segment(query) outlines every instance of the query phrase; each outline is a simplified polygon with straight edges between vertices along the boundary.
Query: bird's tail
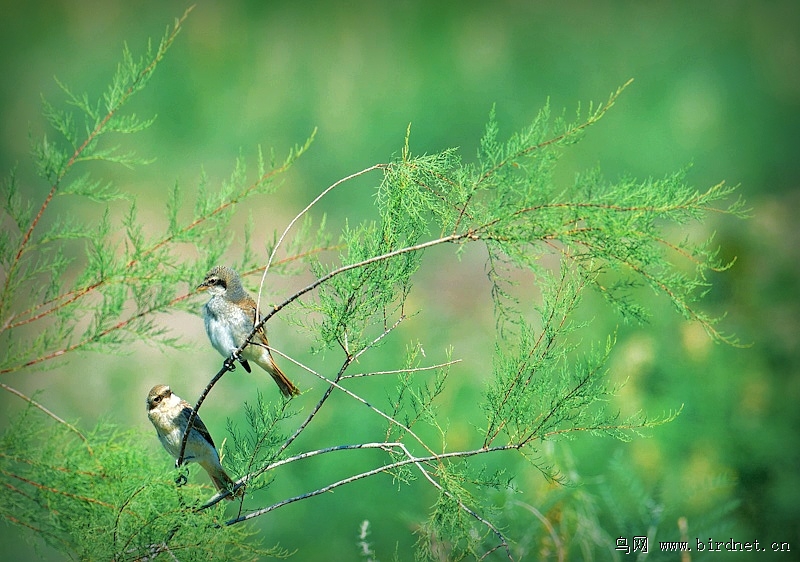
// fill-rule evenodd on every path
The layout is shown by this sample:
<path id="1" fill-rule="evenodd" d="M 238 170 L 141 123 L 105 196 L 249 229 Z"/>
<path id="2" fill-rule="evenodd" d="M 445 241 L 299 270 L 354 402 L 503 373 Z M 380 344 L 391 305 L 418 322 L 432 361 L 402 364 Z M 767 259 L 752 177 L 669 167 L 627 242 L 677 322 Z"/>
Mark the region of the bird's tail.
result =
<path id="1" fill-rule="evenodd" d="M 202 466 L 208 474 L 218 492 L 233 491 L 235 483 L 224 470 L 221 465 L 208 465 L 204 464 Z M 232 501 L 236 496 L 240 496 L 243 492 L 243 487 L 224 498 Z"/>
<path id="2" fill-rule="evenodd" d="M 259 360 L 259 365 L 267 371 L 271 375 L 284 397 L 291 398 L 300 394 L 300 390 L 293 384 L 277 365 L 273 359 L 271 354 L 269 354 L 268 359 L 269 359 L 268 364 L 262 364 Z"/>

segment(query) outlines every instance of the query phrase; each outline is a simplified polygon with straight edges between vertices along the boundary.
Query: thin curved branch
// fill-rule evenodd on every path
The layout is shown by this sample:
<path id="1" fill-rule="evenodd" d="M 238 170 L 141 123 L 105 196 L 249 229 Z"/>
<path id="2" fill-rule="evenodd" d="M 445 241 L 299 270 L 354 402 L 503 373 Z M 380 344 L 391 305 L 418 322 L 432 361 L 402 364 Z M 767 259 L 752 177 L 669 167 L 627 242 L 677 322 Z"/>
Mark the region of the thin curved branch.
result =
<path id="1" fill-rule="evenodd" d="M 59 423 L 62 424 L 77 435 L 86 445 L 88 453 L 93 456 L 93 452 L 89 444 L 87 439 L 76 427 L 58 416 L 38 402 L 27 396 L 15 389 L 3 383 L 0 383 L 0 387 L 14 395 L 26 401 L 33 406 L 39 409 Z"/>
<path id="2" fill-rule="evenodd" d="M 222 377 L 226 373 L 235 369 L 235 363 L 236 355 L 233 355 L 224 361 L 222 367 L 205 387 L 198 400 L 191 412 L 187 421 L 187 426 L 182 437 L 180 451 L 176 463 L 176 467 L 181 467 L 184 461 L 185 450 L 191 430 L 193 429 L 195 420 L 199 409 L 207 397 L 213 387 Z"/>
<path id="3" fill-rule="evenodd" d="M 552 540 L 556 550 L 559 562 L 563 562 L 565 559 L 565 549 L 563 543 L 551 522 L 538 510 L 533 506 L 518 500 L 514 502 L 516 505 L 528 510 L 544 525 Z"/>
<path id="4" fill-rule="evenodd" d="M 352 174 L 337 181 L 324 190 L 316 197 L 290 221 L 279 238 L 270 255 L 266 266 L 264 269 L 260 283 L 256 301 L 256 310 L 260 310 L 261 297 L 267 274 L 279 247 L 283 242 L 286 236 L 295 223 L 328 193 L 343 183 L 377 169 L 384 169 L 388 166 L 385 164 L 376 164 Z"/>
<path id="5" fill-rule="evenodd" d="M 309 451 L 271 463 L 265 468 L 263 472 L 269 471 L 284 465 L 301 460 L 333 452 L 349 450 L 376 449 L 388 450 L 398 444 L 386 442 L 387 443 L 368 443 L 348 445 L 340 445 L 328 447 L 321 449 Z M 247 475 L 237 480 L 232 490 L 228 491 L 219 492 L 212 496 L 208 501 L 198 508 L 198 510 L 206 509 L 216 504 L 221 500 L 233 494 L 256 475 Z"/>
<path id="6" fill-rule="evenodd" d="M 273 463 L 273 467 L 333 451 L 372 448 L 378 448 L 384 450 L 395 448 L 401 449 L 406 458 L 337 481 L 316 490 L 285 499 L 270 506 L 231 519 L 225 522 L 226 526 L 243 522 L 268 513 L 286 505 L 323 494 L 341 486 L 369 477 L 411 464 L 415 465 L 426 480 L 443 494 L 456 501 L 459 507 L 486 527 L 499 538 L 500 544 L 497 548 L 504 548 L 510 560 L 513 560 L 508 542 L 499 530 L 490 522 L 443 488 L 423 465 L 434 461 L 438 462 L 445 458 L 461 458 L 505 450 L 517 449 L 516 446 L 508 445 L 490 448 L 456 452 L 425 457 L 415 457 L 403 443 L 395 442 L 391 443 L 372 443 L 357 445 L 332 447 L 306 453 L 287 459 Z"/>
<path id="7" fill-rule="evenodd" d="M 337 388 L 366 406 L 411 435 L 431 454 L 431 458 L 436 458 L 437 454 L 430 449 L 412 430 L 373 406 L 356 394 L 342 387 L 336 382 L 330 380 L 289 356 L 274 348 L 269 349 L 278 354 L 328 383 L 329 387 L 317 405 L 291 436 L 285 441 L 276 453 L 276 457 L 280 455 L 308 425 L 319 411 L 322 405 L 330 394 L 333 388 Z M 376 448 L 389 449 L 398 445 L 393 442 L 347 445 L 340 445 L 303 453 L 273 462 L 237 480 L 233 490 L 218 493 L 207 501 L 200 509 L 204 509 L 213 505 L 245 485 L 250 480 L 264 473 L 289 463 L 334 451 Z M 443 364 L 420 368 L 399 370 L 396 372 L 407 372 L 424 371 L 451 365 L 461 360 L 455 360 Z M 336 380 L 337 382 L 349 377 L 340 375 L 346 367 L 342 367 Z M 374 374 L 386 374 L 389 372 L 380 372 Z M 356 376 L 368 376 L 368 374 L 360 374 Z"/>
<path id="8" fill-rule="evenodd" d="M 402 430 L 410 435 L 426 450 L 435 457 L 436 453 L 411 429 L 393 418 L 350 390 L 338 384 L 342 379 L 341 373 L 345 370 L 340 368 L 340 375 L 334 380 L 330 379 L 277 350 L 271 347 L 270 349 L 316 376 L 328 384 L 330 388 L 336 388 L 365 406 L 389 422 L 397 426 Z M 284 450 L 294 438 L 289 438 L 279 451 L 278 454 Z M 266 468 L 253 474 L 256 476 L 264 472 Z M 303 426 L 297 430 L 300 431 L 306 427 Z M 311 413 L 316 415 L 317 410 Z"/>
<path id="9" fill-rule="evenodd" d="M 422 367 L 409 368 L 390 370 L 369 372 L 357 373 L 342 376 L 339 380 L 344 380 L 352 378 L 358 378 L 379 375 L 394 375 L 398 374 L 441 369 L 462 362 L 462 359 L 457 359 L 438 364 Z"/>
<path id="10" fill-rule="evenodd" d="M 484 448 L 466 451 L 461 451 L 423 457 L 416 457 L 410 454 L 403 444 L 397 443 L 403 448 L 407 458 L 402 459 L 340 480 L 311 492 L 285 499 L 272 505 L 229 520 L 224 524 L 231 525 L 252 519 L 294 502 L 316 496 L 327 492 L 346 484 L 411 464 L 419 465 L 448 458 L 465 458 L 492 452 L 517 449 L 515 445 L 506 445 L 488 448 Z M 375 448 L 379 445 L 389 445 L 386 443 L 376 444 Z"/>
<path id="11" fill-rule="evenodd" d="M 246 341 L 234 352 L 238 356 L 246 346 L 250 344 L 255 335 L 272 316 L 307 293 L 312 291 L 337 275 L 375 263 L 387 260 L 407 253 L 420 251 L 432 247 L 446 243 L 460 242 L 466 240 L 480 240 L 473 229 L 459 234 L 453 234 L 411 246 L 401 248 L 351 264 L 342 266 L 317 279 L 305 287 L 299 290 L 279 304 L 274 306 L 254 327 Z"/>

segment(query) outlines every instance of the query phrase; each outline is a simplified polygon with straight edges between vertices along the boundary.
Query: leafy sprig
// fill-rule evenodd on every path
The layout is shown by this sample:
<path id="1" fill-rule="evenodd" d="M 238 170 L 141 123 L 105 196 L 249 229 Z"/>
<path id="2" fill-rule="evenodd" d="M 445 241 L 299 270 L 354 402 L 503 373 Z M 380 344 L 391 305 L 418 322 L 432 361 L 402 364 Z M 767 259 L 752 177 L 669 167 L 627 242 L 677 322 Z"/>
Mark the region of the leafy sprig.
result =
<path id="1" fill-rule="evenodd" d="M 628 439 L 674 418 L 673 411 L 653 419 L 642 412 L 623 420 L 610 404 L 618 388 L 608 382 L 606 363 L 615 338 L 582 352 L 574 342 L 583 325 L 574 320 L 586 289 L 595 289 L 627 319 L 646 320 L 648 311 L 635 298 L 638 287 L 648 287 L 670 300 L 681 315 L 702 325 L 713 338 L 734 343 L 697 304 L 708 288 L 708 272 L 726 270 L 711 241 L 674 240 L 666 227 L 704 220 L 712 211 L 743 215 L 741 201 L 729 202 L 734 190 L 722 183 L 703 191 L 688 185 L 686 170 L 657 179 L 607 181 L 596 168 L 578 175 L 571 186 L 555 181 L 559 158 L 613 107 L 627 84 L 572 119 L 553 115 L 547 104 L 528 126 L 504 139 L 492 109 L 474 162 L 466 162 L 455 148 L 418 156 L 410 150 L 410 127 L 398 158 L 367 167 L 328 186 L 265 246 L 266 263 L 252 247 L 252 226 L 244 227 L 246 245 L 236 266 L 246 276 L 261 273 L 258 301 L 267 275 L 304 262 L 316 278 L 265 310 L 248 338 L 224 363 L 200 395 L 189 418 L 190 429 L 205 400 L 259 330 L 276 315 L 299 309 L 294 321 L 315 337 L 315 346 L 340 359 L 336 366 L 320 371 L 275 348 L 271 352 L 320 381 L 314 406 L 294 413 L 286 402 L 271 406 L 260 396 L 246 407 L 244 428 L 231 422 L 223 460 L 237 473 L 238 514 L 227 518 L 218 503 L 231 492 L 219 493 L 201 505 L 192 489 L 176 489 L 154 473 L 145 456 L 125 436 L 103 433 L 107 426 L 88 436 L 34 400 L 5 384 L 1 387 L 57 421 L 51 436 L 17 425 L 7 434 L 2 463 L 11 510 L 3 513 L 13 523 L 28 527 L 61 550 L 83 557 L 95 529 L 114 529 L 103 556 L 138 559 L 179 550 L 209 557 L 209 537 L 222 546 L 234 543 L 245 553 L 248 538 L 242 523 L 366 478 L 389 473 L 395 482 L 430 486 L 437 495 L 427 522 L 420 527 L 418 558 L 485 558 L 496 551 L 513 560 L 513 544 L 497 521 L 491 493 L 508 491 L 512 477 L 501 459 L 522 457 L 552 481 L 559 480 L 558 467 L 546 450 L 553 442 L 582 434 Z M 17 228 L 1 235 L 0 339 L 7 351 L 0 362 L 0 375 L 47 364 L 76 350 L 122 351 L 138 340 L 179 347 L 181 341 L 157 322 L 157 313 L 183 308 L 208 267 L 227 260 L 231 237 L 222 235 L 240 203 L 273 191 L 276 181 L 309 148 L 313 135 L 278 164 L 258 150 L 255 178 L 240 155 L 228 180 L 217 183 L 202 174 L 193 203 L 177 183 L 167 194 L 164 230 L 144 228 L 134 195 L 76 169 L 100 160 L 132 167 L 147 161 L 108 141 L 109 133 L 134 134 L 154 122 L 121 112 L 130 98 L 144 87 L 183 26 L 188 11 L 143 58 L 135 58 L 126 46 L 109 88 L 95 100 L 60 83 L 69 111 L 45 102 L 43 112 L 55 133 L 34 144 L 34 162 L 50 190 L 40 205 L 22 196 L 14 173 L 1 185 L 5 222 Z M 355 373 L 358 363 L 397 335 L 397 327 L 415 313 L 409 300 L 427 254 L 453 247 L 458 254 L 471 244 L 485 252 L 492 291 L 482 296 L 493 305 L 497 319 L 492 376 L 480 405 L 485 415 L 465 446 L 451 447 L 447 434 L 453 412 L 442 411 L 455 360 L 428 361 L 420 343 L 410 345 L 404 364 Z M 368 174 L 380 174 L 375 183 L 376 221 L 350 221 L 332 247 L 323 218 L 314 232 L 312 213 L 329 192 Z M 369 464 L 348 475 L 289 497 L 265 500 L 261 493 L 286 466 L 370 450 Z M 366 440 L 341 441 L 299 451 L 301 434 L 316 432 L 326 412 L 338 403 L 361 409 L 371 419 Z M 39 224 L 61 193 L 80 196 L 100 208 L 94 225 L 61 218 L 44 231 Z M 384 402 L 368 400 L 361 386 L 365 379 L 390 381 Z M 547 517 L 529 505 L 560 554 L 566 548 Z M 80 265 L 67 256 L 65 242 L 83 240 L 86 249 Z M 44 507 L 77 514 L 63 524 L 41 517 Z M 34 455 L 25 449 L 58 434 L 68 435 Z M 119 218 L 109 205 L 123 198 L 128 212 Z M 536 304 L 517 296 L 535 290 L 542 296 Z M 502 465 L 491 471 L 475 459 L 489 459 Z M 188 429 L 177 462 L 183 464 Z M 194 257 L 180 250 L 194 246 Z"/>

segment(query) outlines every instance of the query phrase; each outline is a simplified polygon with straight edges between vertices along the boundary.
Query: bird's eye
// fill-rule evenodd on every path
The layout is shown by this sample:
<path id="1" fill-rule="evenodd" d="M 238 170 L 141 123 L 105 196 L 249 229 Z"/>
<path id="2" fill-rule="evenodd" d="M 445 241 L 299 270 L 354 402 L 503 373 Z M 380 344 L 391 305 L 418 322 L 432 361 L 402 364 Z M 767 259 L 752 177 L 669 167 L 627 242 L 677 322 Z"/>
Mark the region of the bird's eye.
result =
<path id="1" fill-rule="evenodd" d="M 153 400 L 154 403 L 157 404 L 162 400 L 162 397 L 160 396 L 155 396 Z"/>

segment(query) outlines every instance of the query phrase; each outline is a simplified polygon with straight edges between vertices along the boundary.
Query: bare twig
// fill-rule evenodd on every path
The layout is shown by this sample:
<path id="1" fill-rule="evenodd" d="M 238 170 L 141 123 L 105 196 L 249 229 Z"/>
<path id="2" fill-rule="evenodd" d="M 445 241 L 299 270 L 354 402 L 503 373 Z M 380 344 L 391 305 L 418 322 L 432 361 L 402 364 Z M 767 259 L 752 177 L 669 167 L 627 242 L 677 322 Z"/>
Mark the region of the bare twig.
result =
<path id="1" fill-rule="evenodd" d="M 318 412 L 333 388 L 339 389 L 411 435 L 434 457 L 438 456 L 429 448 L 425 442 L 410 429 L 351 391 L 341 386 L 338 382 L 351 377 L 342 374 L 352 361 L 347 361 L 340 370 L 335 380 L 331 380 L 291 357 L 274 348 L 269 348 L 274 352 L 328 383 L 328 388 L 318 404 L 300 425 L 292 436 L 286 440 L 275 454 L 277 458 L 309 424 Z M 393 442 L 350 445 L 342 445 L 299 454 L 288 458 L 273 462 L 239 479 L 233 491 L 246 484 L 249 480 L 269 471 L 288 463 L 325 453 L 336 451 L 369 448 L 377 448 L 388 449 L 396 446 Z M 394 372 L 409 372 L 424 371 L 441 368 L 451 365 L 461 360 L 455 360 L 446 363 L 425 367 L 399 370 Z M 230 494 L 230 492 L 221 492 L 212 497 L 202 508 L 209 507 Z M 389 327 L 365 349 L 372 347 L 399 324 L 399 319 L 393 326 Z M 367 372 L 355 376 L 368 376 Z M 386 372 L 375 372 L 375 374 L 389 374 Z"/>
<path id="2" fill-rule="evenodd" d="M 261 471 L 259 473 L 267 472 L 284 465 L 297 461 L 333 452 L 349 450 L 374 449 L 389 450 L 397 444 L 386 442 L 384 443 L 365 443 L 349 445 L 339 445 L 316 450 L 309 451 L 271 463 Z M 228 491 L 218 492 L 197 510 L 206 509 L 214 505 L 240 488 L 245 485 L 248 481 L 257 476 L 257 474 L 249 474 L 237 480 L 232 491 Z"/>
<path id="3" fill-rule="evenodd" d="M 563 562 L 565 559 L 565 549 L 562 541 L 552 524 L 540 511 L 530 504 L 520 501 L 515 501 L 514 503 L 519 506 L 530 511 L 545 527 L 549 534 L 556 550 L 559 562 Z"/>
<path id="4" fill-rule="evenodd" d="M 322 396 L 312 410 L 289 438 L 287 438 L 275 454 L 276 457 L 280 456 L 305 429 L 315 417 L 330 396 L 335 386 L 329 384 Z M 335 380 L 340 380 L 346 370 L 353 361 L 358 357 L 360 353 L 354 357 L 348 355 L 337 373 Z M 315 375 L 319 376 L 316 372 L 289 356 L 284 354 L 278 350 L 274 350 L 275 352 Z M 398 325 L 402 321 L 402 317 L 390 328 L 388 328 L 365 349 L 371 347 Z M 262 469 L 258 474 L 264 473 L 267 469 Z"/>
<path id="5" fill-rule="evenodd" d="M 346 484 L 411 464 L 422 464 L 449 458 L 465 458 L 492 452 L 517 449 L 512 444 L 484 449 L 479 449 L 446 453 L 424 457 L 416 457 L 412 456 L 343 479 L 319 489 L 284 500 L 272 505 L 228 521 L 227 525 L 238 523 L 264 514 L 294 502 L 321 494 Z M 377 445 L 388 445 L 386 442 Z"/>
<path id="6" fill-rule="evenodd" d="M 263 272 L 256 301 L 256 309 L 260 311 L 260 305 L 263 288 L 267 274 L 279 247 L 283 242 L 289 231 L 299 219 L 326 195 L 331 191 L 343 183 L 377 169 L 384 169 L 388 166 L 385 164 L 376 164 L 352 174 L 337 181 L 324 190 L 290 221 L 279 238 L 270 255 L 266 266 Z"/>
<path id="7" fill-rule="evenodd" d="M 430 448 L 413 430 L 401 423 L 371 404 L 363 398 L 338 383 L 342 380 L 341 374 L 344 370 L 340 369 L 340 375 L 334 380 L 330 379 L 277 350 L 273 348 L 272 350 L 287 359 L 311 373 L 327 383 L 330 388 L 335 388 L 361 403 L 377 414 L 398 427 L 413 437 L 424 448 L 432 455 L 437 456 Z M 279 452 L 285 449 L 286 442 Z M 257 471 L 256 476 L 264 471 Z"/>
<path id="8" fill-rule="evenodd" d="M 279 304 L 274 306 L 270 312 L 263 316 L 259 322 L 255 324 L 248 338 L 237 349 L 234 353 L 238 357 L 246 346 L 251 344 L 255 335 L 272 316 L 307 293 L 314 290 L 334 277 L 343 273 L 408 253 L 421 251 L 428 248 L 447 243 L 461 242 L 467 240 L 479 240 L 480 238 L 472 229 L 458 234 L 453 234 L 395 250 L 354 263 L 342 266 L 324 275 L 305 287 L 299 290 Z"/>
<path id="9" fill-rule="evenodd" d="M 197 416 L 197 412 L 215 384 L 219 381 L 226 372 L 231 371 L 235 369 L 235 358 L 238 356 L 232 355 L 223 362 L 223 366 L 206 386 L 203 391 L 191 412 L 187 421 L 187 426 L 182 438 L 180 450 L 176 463 L 176 467 L 180 467 L 184 461 L 185 450 L 191 430 L 194 426 L 194 422 Z"/>
<path id="10" fill-rule="evenodd" d="M 389 375 L 405 373 L 412 373 L 424 371 L 441 369 L 461 362 L 461 359 L 456 359 L 444 363 L 422 367 L 409 368 L 381 371 L 367 372 L 344 375 L 339 379 L 340 381 L 352 378 L 356 378 L 380 375 Z"/>
<path id="11" fill-rule="evenodd" d="M 451 458 L 462 458 L 494 452 L 517 449 L 517 446 L 509 445 L 466 451 L 461 451 L 423 457 L 415 457 L 402 442 L 386 442 L 338 446 L 305 453 L 271 464 L 268 468 L 272 468 L 321 454 L 336 451 L 368 448 L 385 450 L 400 449 L 406 458 L 337 481 L 312 491 L 285 499 L 272 505 L 226 521 L 225 525 L 231 525 L 243 522 L 265 514 L 292 503 L 326 493 L 334 489 L 361 479 L 388 472 L 397 468 L 413 464 L 429 482 L 441 492 L 457 502 L 459 507 L 494 533 L 500 541 L 500 546 L 506 550 L 508 557 L 512 559 L 508 542 L 499 530 L 490 522 L 481 516 L 441 486 L 424 465 L 435 461 L 439 463 L 442 459 Z"/>
<path id="12" fill-rule="evenodd" d="M 26 401 L 33 406 L 34 406 L 58 422 L 64 425 L 78 436 L 85 444 L 90 455 L 93 455 L 91 447 L 88 443 L 87 439 L 76 427 L 58 416 L 38 402 L 27 396 L 15 389 L 3 383 L 0 383 L 0 387 L 9 392 Z"/>
<path id="13" fill-rule="evenodd" d="M 337 375 L 335 381 L 329 379 L 291 357 L 274 348 L 269 349 L 330 384 L 315 407 L 295 431 L 282 445 L 275 454 L 277 458 L 305 429 L 314 418 L 330 395 L 333 389 L 337 388 L 371 408 L 375 412 L 403 428 L 422 444 L 429 452 L 433 453 L 417 435 L 411 430 L 371 405 L 362 398 L 340 386 L 337 382 L 348 367 L 358 356 L 347 357 Z M 182 439 L 180 453 L 176 462 L 176 466 L 180 466 L 183 462 L 186 444 L 188 440 L 188 436 L 196 418 L 197 412 L 213 386 L 226 372 L 234 367 L 237 354 L 235 353 L 225 361 L 223 367 L 207 385 L 191 413 Z M 267 465 L 241 479 L 237 484 L 237 488 L 247 481 L 269 470 L 271 465 Z M 393 326 L 388 328 L 360 353 L 376 345 L 383 337 L 390 332 L 403 320 L 402 316 Z M 221 497 L 227 496 L 224 492 Z"/>

